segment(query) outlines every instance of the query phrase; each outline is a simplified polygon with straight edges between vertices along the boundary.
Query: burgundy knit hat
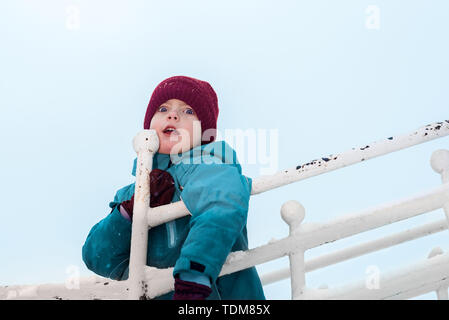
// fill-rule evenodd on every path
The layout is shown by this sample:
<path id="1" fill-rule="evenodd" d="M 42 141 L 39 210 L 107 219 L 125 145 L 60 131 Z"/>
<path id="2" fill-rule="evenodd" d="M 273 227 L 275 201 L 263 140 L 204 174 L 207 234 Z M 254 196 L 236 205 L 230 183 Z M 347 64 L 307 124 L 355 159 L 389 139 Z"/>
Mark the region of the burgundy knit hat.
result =
<path id="1" fill-rule="evenodd" d="M 190 77 L 182 76 L 174 76 L 164 80 L 157 86 L 153 92 L 148 105 L 144 121 L 144 129 L 149 129 L 151 120 L 153 116 L 161 104 L 171 99 L 178 99 L 183 101 L 194 109 L 201 123 L 202 134 L 206 130 L 211 129 L 201 142 L 204 144 L 214 141 L 216 137 L 216 127 L 219 110 L 217 96 L 213 88 L 208 82 Z"/>

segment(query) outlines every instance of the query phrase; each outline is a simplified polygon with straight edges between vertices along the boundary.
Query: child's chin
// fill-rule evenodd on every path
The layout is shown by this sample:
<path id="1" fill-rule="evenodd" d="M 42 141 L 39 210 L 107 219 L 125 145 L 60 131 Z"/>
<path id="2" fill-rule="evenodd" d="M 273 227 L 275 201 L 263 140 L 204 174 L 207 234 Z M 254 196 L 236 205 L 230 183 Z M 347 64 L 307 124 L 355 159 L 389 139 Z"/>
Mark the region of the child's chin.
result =
<path id="1" fill-rule="evenodd" d="M 190 148 L 189 146 L 184 146 L 177 144 L 173 144 L 175 145 L 163 145 L 159 148 L 158 152 L 164 154 L 176 154 L 185 152 L 191 149 Z"/>

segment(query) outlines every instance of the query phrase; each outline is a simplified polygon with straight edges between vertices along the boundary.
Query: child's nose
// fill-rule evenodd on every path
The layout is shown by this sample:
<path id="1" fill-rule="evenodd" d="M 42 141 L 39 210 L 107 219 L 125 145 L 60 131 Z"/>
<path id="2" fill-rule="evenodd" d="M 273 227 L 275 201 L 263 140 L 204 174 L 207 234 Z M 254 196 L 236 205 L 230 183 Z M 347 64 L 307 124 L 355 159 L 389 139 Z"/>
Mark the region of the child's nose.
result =
<path id="1" fill-rule="evenodd" d="M 168 116 L 168 119 L 176 120 L 175 121 L 179 119 L 179 117 L 177 113 L 178 112 L 172 111 L 170 112 L 169 112 L 167 116 Z"/>

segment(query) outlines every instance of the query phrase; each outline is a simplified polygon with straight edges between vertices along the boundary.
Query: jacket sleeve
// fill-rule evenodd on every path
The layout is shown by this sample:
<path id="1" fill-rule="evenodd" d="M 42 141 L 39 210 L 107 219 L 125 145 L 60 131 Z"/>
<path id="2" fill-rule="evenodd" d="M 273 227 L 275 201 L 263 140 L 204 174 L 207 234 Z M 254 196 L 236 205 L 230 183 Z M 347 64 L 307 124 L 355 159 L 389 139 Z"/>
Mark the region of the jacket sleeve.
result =
<path id="1" fill-rule="evenodd" d="M 123 273 L 129 264 L 131 233 L 131 222 L 124 218 L 119 211 L 119 204 L 123 201 L 130 199 L 134 191 L 134 184 L 125 187 L 117 191 L 113 201 L 109 204 L 112 210 L 110 214 L 92 227 L 82 248 L 82 257 L 88 269 L 102 276 L 117 280 L 121 280 Z"/>
<path id="2" fill-rule="evenodd" d="M 211 281 L 215 282 L 230 251 L 246 224 L 251 187 L 251 183 L 240 171 L 240 166 L 225 164 L 196 164 L 190 165 L 186 173 L 188 180 L 184 186 L 181 194 L 181 198 L 192 215 L 190 221 L 190 229 L 181 251 L 180 256 L 175 265 L 173 274 L 176 276 L 180 272 L 193 270 L 201 272 L 210 277 Z"/>

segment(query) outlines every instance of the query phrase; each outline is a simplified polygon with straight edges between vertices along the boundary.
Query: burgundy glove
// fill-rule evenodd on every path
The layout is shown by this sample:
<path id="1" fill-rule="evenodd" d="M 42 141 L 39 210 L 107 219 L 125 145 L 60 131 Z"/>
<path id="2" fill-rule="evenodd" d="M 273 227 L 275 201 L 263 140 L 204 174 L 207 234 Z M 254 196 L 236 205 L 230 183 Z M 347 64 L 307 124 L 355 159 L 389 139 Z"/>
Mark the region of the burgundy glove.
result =
<path id="1" fill-rule="evenodd" d="M 188 281 L 184 281 L 178 278 L 175 278 L 175 291 L 173 296 L 173 300 L 204 300 L 211 294 L 212 290 L 210 287 L 193 282 Z"/>
<path id="2" fill-rule="evenodd" d="M 126 212 L 129 216 L 130 220 L 132 220 L 133 211 L 134 199 L 134 194 L 133 194 L 130 200 L 123 201 L 120 205 L 121 205 L 123 209 L 125 209 Z"/>
<path id="3" fill-rule="evenodd" d="M 150 207 L 155 207 L 171 203 L 175 189 L 174 179 L 169 172 L 158 169 L 153 169 L 150 173 Z"/>
<path id="4" fill-rule="evenodd" d="M 150 173 L 150 207 L 155 207 L 171 203 L 175 189 L 174 179 L 169 172 L 158 169 L 153 169 Z M 126 210 L 131 220 L 133 215 L 134 193 L 130 200 L 124 201 L 121 204 L 122 208 Z"/>

